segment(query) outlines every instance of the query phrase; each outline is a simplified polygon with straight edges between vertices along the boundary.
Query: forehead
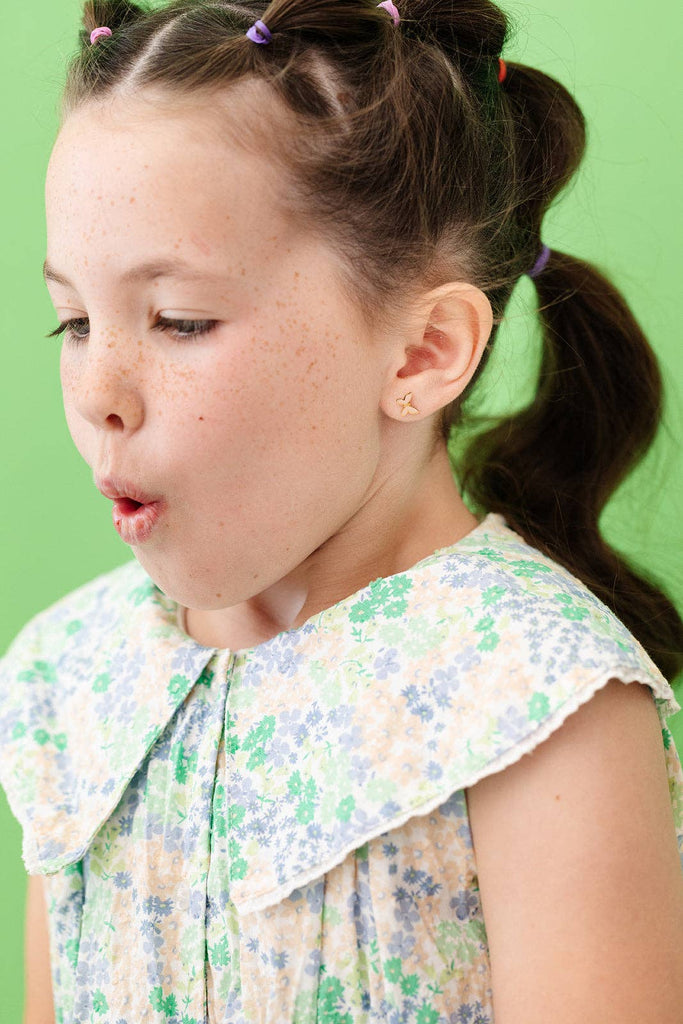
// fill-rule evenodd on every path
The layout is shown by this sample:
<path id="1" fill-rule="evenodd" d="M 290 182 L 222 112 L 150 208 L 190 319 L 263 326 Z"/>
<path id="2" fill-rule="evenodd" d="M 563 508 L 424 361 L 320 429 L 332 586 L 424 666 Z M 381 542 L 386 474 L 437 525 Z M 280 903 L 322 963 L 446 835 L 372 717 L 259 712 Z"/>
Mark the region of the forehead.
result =
<path id="1" fill-rule="evenodd" d="M 237 147 L 222 127 L 221 116 L 205 108 L 163 109 L 127 102 L 125 107 L 86 106 L 70 115 L 60 130 L 51 155 L 46 176 L 46 211 L 48 251 L 53 262 L 74 267 L 96 255 L 106 264 L 129 265 L 134 257 L 143 259 L 151 252 L 172 254 L 193 247 L 206 255 L 219 251 L 245 265 L 268 258 L 269 249 L 282 255 L 282 243 L 293 238 L 295 226 L 286 218 L 281 204 L 280 180 L 266 158 Z"/>

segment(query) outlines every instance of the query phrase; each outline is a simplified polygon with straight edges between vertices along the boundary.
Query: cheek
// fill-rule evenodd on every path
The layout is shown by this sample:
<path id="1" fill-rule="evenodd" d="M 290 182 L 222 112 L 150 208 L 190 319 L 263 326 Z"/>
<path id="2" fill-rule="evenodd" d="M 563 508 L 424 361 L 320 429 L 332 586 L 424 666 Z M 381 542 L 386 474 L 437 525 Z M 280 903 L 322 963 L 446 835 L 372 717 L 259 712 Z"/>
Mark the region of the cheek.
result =
<path id="1" fill-rule="evenodd" d="M 79 418 L 76 414 L 73 400 L 75 384 L 75 370 L 64 345 L 60 357 L 60 376 L 64 411 L 67 424 L 71 436 L 79 451 L 84 454 L 79 444 Z"/>

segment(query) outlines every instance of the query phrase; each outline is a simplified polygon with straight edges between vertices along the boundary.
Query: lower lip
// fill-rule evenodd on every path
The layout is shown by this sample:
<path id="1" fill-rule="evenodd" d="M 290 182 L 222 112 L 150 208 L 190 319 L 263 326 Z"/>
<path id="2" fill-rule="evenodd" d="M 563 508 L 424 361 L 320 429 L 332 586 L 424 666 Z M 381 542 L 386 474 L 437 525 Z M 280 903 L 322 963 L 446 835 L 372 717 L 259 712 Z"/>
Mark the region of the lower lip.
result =
<path id="1" fill-rule="evenodd" d="M 113 523 L 122 540 L 128 545 L 139 545 L 148 539 L 159 520 L 162 510 L 160 502 L 156 501 L 137 507 L 129 498 L 122 498 L 114 502 L 112 513 Z"/>

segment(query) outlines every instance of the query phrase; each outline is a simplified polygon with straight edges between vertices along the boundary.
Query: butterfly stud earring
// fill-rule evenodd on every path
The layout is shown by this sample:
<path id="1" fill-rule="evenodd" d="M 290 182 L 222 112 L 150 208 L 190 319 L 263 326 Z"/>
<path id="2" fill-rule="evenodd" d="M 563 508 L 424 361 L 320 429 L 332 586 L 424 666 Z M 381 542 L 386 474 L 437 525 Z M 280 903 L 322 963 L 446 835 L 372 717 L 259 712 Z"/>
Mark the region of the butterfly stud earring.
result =
<path id="1" fill-rule="evenodd" d="M 412 406 L 411 402 L 412 402 L 413 393 L 411 392 L 406 394 L 403 398 L 397 398 L 396 401 L 401 407 L 401 415 L 404 416 L 411 414 L 419 414 L 419 410 Z"/>

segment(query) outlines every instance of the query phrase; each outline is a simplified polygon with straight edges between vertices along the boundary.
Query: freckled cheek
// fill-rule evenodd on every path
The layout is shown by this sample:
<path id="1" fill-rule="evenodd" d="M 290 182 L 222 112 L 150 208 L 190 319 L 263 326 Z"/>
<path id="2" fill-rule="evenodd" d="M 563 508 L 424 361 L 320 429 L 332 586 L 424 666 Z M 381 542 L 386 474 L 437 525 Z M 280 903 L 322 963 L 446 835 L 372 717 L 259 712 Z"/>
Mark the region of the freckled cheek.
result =
<path id="1" fill-rule="evenodd" d="M 88 427 L 82 416 L 78 414 L 76 407 L 70 396 L 70 389 L 68 384 L 63 384 L 63 404 L 65 417 L 68 430 L 76 449 L 83 458 L 88 461 L 87 441 L 88 439 Z"/>
<path id="2" fill-rule="evenodd" d="M 65 346 L 63 345 L 60 356 L 60 377 L 63 394 L 65 395 L 72 390 L 74 376 L 72 367 L 70 361 L 67 356 L 65 350 Z"/>
<path id="3" fill-rule="evenodd" d="M 62 396 L 65 415 L 70 432 L 73 437 L 78 418 L 75 413 L 74 402 L 75 372 L 68 360 L 64 358 L 64 354 L 62 349 L 62 356 L 60 360 L 60 377 L 62 392 Z"/>

